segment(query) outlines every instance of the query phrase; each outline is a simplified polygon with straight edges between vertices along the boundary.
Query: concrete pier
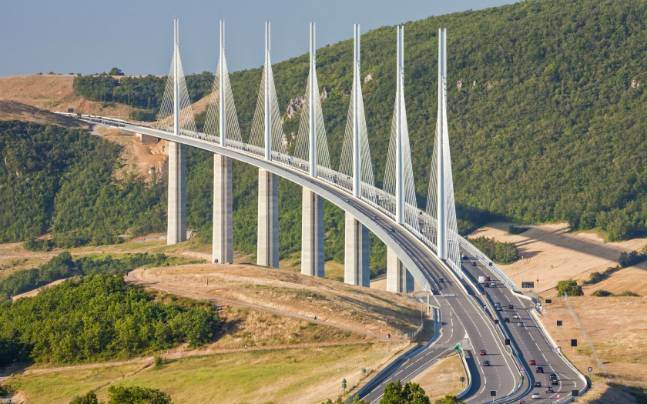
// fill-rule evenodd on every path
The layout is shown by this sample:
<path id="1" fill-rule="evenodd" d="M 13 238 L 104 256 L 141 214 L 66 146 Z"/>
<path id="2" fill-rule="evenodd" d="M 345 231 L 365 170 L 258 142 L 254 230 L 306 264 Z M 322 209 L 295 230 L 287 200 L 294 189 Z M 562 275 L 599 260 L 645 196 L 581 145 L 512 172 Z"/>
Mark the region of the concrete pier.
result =
<path id="1" fill-rule="evenodd" d="M 324 275 L 324 259 L 325 261 L 324 247 L 323 203 L 322 199 L 309 189 L 303 188 L 302 193 L 302 237 L 301 260 L 301 273 L 305 275 L 323 277 Z"/>
<path id="2" fill-rule="evenodd" d="M 344 282 L 348 284 L 370 287 L 369 247 L 369 237 L 367 229 L 349 213 L 345 213 L 345 242 L 344 265 Z"/>
<path id="3" fill-rule="evenodd" d="M 279 264 L 279 240 L 278 233 L 279 229 L 278 218 L 278 178 L 271 173 L 263 169 L 259 169 L 258 204 L 258 216 L 257 257 L 257 264 L 263 266 L 268 266 L 278 268 Z"/>
<path id="4" fill-rule="evenodd" d="M 169 141 L 168 146 L 168 186 L 167 219 L 167 246 L 186 240 L 186 169 L 181 144 Z"/>
<path id="5" fill-rule="evenodd" d="M 233 210 L 232 175 L 232 162 L 229 158 L 214 153 L 213 168 L 213 219 L 212 242 L 212 263 L 233 263 L 233 222 L 232 224 Z"/>
<path id="6" fill-rule="evenodd" d="M 386 279 L 387 283 L 386 287 L 387 291 L 407 293 L 413 291 L 414 285 L 414 281 L 413 277 L 402 264 L 393 250 L 387 247 L 387 260 Z"/>

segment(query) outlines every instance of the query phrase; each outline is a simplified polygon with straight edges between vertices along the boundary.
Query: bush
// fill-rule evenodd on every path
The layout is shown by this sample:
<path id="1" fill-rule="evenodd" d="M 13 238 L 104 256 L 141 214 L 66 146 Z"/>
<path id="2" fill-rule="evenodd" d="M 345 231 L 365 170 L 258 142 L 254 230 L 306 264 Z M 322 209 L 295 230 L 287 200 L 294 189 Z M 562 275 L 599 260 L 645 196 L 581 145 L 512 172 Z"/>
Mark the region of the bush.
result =
<path id="1" fill-rule="evenodd" d="M 617 296 L 632 297 L 640 297 L 640 295 L 634 292 L 630 291 L 623 291 L 623 292 L 617 295 Z"/>
<path id="2" fill-rule="evenodd" d="M 619 265 L 615 267 L 611 267 L 607 268 L 604 272 L 600 273 L 601 272 L 592 272 L 589 277 L 589 279 L 584 281 L 585 286 L 586 285 L 590 285 L 598 283 L 608 278 L 612 274 L 622 269 Z"/>
<path id="3" fill-rule="evenodd" d="M 70 404 L 98 404 L 99 402 L 96 395 L 93 391 L 91 391 L 82 396 L 75 396 L 70 402 Z"/>
<path id="4" fill-rule="evenodd" d="M 168 404 L 172 403 L 170 396 L 162 391 L 156 389 L 133 386 L 132 387 L 120 386 L 111 386 L 108 391 L 109 397 L 109 404 Z"/>
<path id="5" fill-rule="evenodd" d="M 632 251 L 628 253 L 627 252 L 623 252 L 620 254 L 619 261 L 620 266 L 624 268 L 630 266 L 635 265 L 644 261 L 647 260 L 647 253 L 643 253 L 636 251 Z"/>
<path id="6" fill-rule="evenodd" d="M 130 118 L 134 120 L 139 121 L 149 122 L 154 121 L 157 119 L 157 115 L 155 111 L 151 110 L 135 110 L 130 113 Z"/>
<path id="7" fill-rule="evenodd" d="M 566 280 L 562 281 L 559 281 L 557 285 L 558 296 L 583 296 L 583 291 L 581 286 L 577 284 L 576 280 Z"/>
<path id="8" fill-rule="evenodd" d="M 599 289 L 601 290 L 597 290 L 591 294 L 593 295 L 591 296 L 600 297 L 604 297 L 613 296 L 613 293 L 609 292 L 610 291 Z"/>

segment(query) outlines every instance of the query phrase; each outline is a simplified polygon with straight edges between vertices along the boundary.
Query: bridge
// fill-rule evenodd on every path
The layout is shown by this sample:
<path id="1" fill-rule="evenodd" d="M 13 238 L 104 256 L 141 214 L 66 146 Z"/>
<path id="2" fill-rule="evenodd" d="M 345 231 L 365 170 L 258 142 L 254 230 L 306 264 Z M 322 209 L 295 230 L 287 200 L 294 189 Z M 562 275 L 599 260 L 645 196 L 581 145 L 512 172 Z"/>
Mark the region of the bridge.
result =
<path id="1" fill-rule="evenodd" d="M 302 228 L 301 273 L 310 276 L 324 276 L 324 230 L 322 200 L 326 200 L 345 211 L 344 282 L 361 287 L 370 286 L 368 230 L 387 245 L 386 289 L 391 292 L 410 293 L 417 289 L 433 301 L 436 329 L 433 337 L 399 357 L 358 391 L 358 396 L 370 402 L 378 402 L 385 385 L 390 380 L 410 380 L 454 348 L 459 346 L 470 381 L 460 397 L 471 402 L 514 402 L 531 395 L 557 402 L 565 402 L 587 390 L 587 380 L 568 361 L 543 328 L 533 302 L 518 291 L 513 283 L 492 261 L 458 233 L 457 228 L 447 118 L 447 62 L 446 29 L 438 30 L 438 103 L 434 145 L 426 207 L 417 206 L 405 101 L 404 27 L 397 27 L 396 90 L 383 188 L 375 184 L 360 78 L 360 26 L 354 25 L 353 81 L 339 167 L 332 168 L 316 72 L 316 36 L 314 23 L 310 24 L 309 69 L 298 133 L 293 145 L 286 138 L 274 83 L 270 53 L 271 31 L 269 22 L 265 27 L 264 65 L 250 134 L 246 141 L 242 137 L 230 82 L 225 53 L 225 25 L 220 21 L 219 60 L 203 129 L 199 132 L 195 123 L 180 56 L 178 20 L 174 20 L 172 61 L 157 121 L 150 125 L 107 117 L 81 115 L 81 119 L 91 124 L 111 127 L 168 141 L 168 194 L 167 245 L 186 240 L 186 174 L 184 148 L 195 147 L 213 153 L 213 218 L 212 263 L 233 263 L 233 226 L 232 161 L 237 160 L 258 167 L 258 218 L 257 265 L 278 268 L 278 177 L 302 186 Z M 481 276 L 492 278 L 492 286 L 485 287 L 476 281 Z M 556 382 L 549 380 L 548 374 L 555 374 Z"/>

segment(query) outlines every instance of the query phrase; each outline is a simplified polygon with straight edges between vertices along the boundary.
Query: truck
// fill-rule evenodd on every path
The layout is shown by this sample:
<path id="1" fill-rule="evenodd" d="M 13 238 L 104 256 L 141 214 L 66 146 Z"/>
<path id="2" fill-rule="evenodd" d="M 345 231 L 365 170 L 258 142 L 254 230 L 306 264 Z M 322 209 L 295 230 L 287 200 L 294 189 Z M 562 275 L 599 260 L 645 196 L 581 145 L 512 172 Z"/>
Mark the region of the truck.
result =
<path id="1" fill-rule="evenodd" d="M 486 283 L 490 282 L 490 278 L 488 276 L 484 276 L 480 275 L 482 276 L 478 276 L 478 283 L 481 284 L 488 284 Z"/>

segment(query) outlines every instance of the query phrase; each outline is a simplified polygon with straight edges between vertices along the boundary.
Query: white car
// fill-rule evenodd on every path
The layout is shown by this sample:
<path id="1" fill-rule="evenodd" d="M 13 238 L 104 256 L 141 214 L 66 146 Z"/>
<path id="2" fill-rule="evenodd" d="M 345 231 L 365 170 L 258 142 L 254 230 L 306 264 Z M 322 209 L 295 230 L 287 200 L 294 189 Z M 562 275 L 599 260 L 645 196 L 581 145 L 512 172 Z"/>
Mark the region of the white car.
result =
<path id="1" fill-rule="evenodd" d="M 533 393 L 531 396 L 532 399 L 539 399 L 541 398 L 539 394 L 540 393 Z"/>

